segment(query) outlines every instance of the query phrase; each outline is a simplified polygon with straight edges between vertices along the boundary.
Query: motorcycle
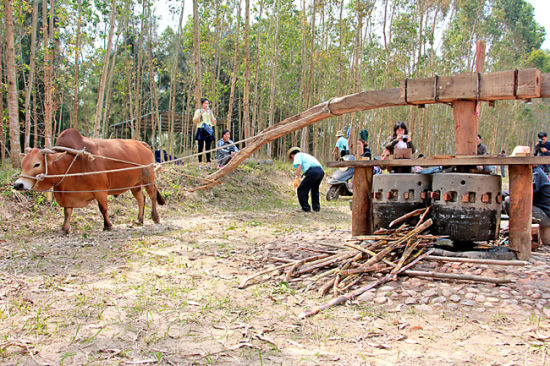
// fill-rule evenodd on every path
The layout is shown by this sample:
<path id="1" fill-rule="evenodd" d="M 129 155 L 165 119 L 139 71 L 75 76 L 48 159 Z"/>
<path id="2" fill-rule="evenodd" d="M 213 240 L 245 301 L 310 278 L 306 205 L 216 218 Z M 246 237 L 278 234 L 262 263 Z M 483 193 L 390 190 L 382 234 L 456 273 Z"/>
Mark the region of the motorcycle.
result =
<path id="1" fill-rule="evenodd" d="M 350 167 L 343 167 L 337 169 L 331 176 L 327 178 L 327 183 L 330 184 L 330 187 L 326 194 L 326 200 L 328 201 L 337 200 L 340 195 L 345 196 L 352 196 L 353 194 L 352 182 L 350 181 L 354 174 L 354 168 Z M 347 161 L 352 161 L 356 158 L 352 155 L 346 155 L 341 159 Z"/>

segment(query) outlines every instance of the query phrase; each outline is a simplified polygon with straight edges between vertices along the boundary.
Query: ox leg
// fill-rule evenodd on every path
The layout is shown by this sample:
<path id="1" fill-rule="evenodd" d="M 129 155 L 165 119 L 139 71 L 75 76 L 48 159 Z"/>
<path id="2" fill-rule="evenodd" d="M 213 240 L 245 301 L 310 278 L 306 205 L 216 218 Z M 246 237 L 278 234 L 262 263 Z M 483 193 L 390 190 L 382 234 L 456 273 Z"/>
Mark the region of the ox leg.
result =
<path id="1" fill-rule="evenodd" d="M 104 231 L 110 230 L 112 229 L 112 225 L 109 219 L 108 214 L 108 198 L 107 194 L 105 194 L 99 197 L 96 197 L 100 211 L 103 216 L 104 220 Z"/>
<path id="2" fill-rule="evenodd" d="M 69 234 L 70 230 L 70 222 L 73 210 L 73 208 L 65 207 L 64 210 L 64 222 L 62 226 L 62 232 L 65 234 Z"/>
<path id="3" fill-rule="evenodd" d="M 158 216 L 157 207 L 157 196 L 156 198 L 157 190 L 156 185 L 153 184 L 148 186 L 147 185 L 146 189 L 151 201 L 152 218 L 155 223 L 160 223 L 159 214 Z"/>
<path id="4" fill-rule="evenodd" d="M 131 190 L 132 193 L 138 203 L 138 215 L 137 219 L 136 224 L 141 225 L 143 225 L 144 219 L 145 198 L 142 190 L 141 187 L 140 188 L 136 188 Z"/>

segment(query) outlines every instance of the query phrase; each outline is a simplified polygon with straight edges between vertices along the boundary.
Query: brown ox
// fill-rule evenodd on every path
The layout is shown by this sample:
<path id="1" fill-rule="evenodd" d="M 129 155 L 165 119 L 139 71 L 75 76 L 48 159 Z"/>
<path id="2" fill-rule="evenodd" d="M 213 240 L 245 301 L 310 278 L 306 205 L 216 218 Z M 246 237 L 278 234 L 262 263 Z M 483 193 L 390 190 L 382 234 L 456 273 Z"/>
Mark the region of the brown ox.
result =
<path id="1" fill-rule="evenodd" d="M 70 233 L 70 221 L 73 209 L 87 206 L 92 200 L 96 199 L 104 219 L 104 231 L 113 228 L 108 216 L 108 195 L 118 195 L 130 189 L 139 205 L 137 224 L 143 224 L 145 198 L 142 189 L 142 185 L 151 199 L 153 221 L 159 224 L 159 218 L 157 210 L 157 202 L 162 205 L 165 201 L 155 185 L 154 167 L 150 164 L 154 163 L 153 155 L 147 144 L 139 141 L 118 139 L 110 140 L 92 139 L 84 137 L 75 129 L 64 130 L 58 139 L 58 146 L 64 146 L 78 150 L 84 149 L 93 154 L 94 158 L 87 157 L 73 153 L 44 150 L 32 149 L 27 153 L 22 161 L 22 173 L 12 187 L 17 190 L 29 190 L 44 191 L 53 188 L 56 201 L 64 208 L 65 219 L 62 227 L 63 233 Z M 115 172 L 89 174 L 85 173 L 130 168 L 139 165 L 147 165 L 143 167 Z"/>

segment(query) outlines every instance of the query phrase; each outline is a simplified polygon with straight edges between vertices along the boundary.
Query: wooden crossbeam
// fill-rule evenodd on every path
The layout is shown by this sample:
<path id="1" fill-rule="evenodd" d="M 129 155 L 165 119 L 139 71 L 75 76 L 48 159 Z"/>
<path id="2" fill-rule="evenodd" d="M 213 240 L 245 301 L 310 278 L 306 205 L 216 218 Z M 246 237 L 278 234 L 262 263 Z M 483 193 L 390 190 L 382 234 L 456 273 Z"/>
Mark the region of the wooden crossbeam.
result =
<path id="1" fill-rule="evenodd" d="M 401 95 L 405 103 L 412 104 L 429 104 L 441 102 L 451 102 L 459 100 L 481 100 L 490 101 L 495 100 L 541 98 L 542 75 L 540 71 L 536 69 L 517 70 L 488 73 L 464 73 L 455 75 L 441 76 L 426 78 L 405 80 L 401 86 Z M 547 91 L 550 93 L 550 84 Z"/>

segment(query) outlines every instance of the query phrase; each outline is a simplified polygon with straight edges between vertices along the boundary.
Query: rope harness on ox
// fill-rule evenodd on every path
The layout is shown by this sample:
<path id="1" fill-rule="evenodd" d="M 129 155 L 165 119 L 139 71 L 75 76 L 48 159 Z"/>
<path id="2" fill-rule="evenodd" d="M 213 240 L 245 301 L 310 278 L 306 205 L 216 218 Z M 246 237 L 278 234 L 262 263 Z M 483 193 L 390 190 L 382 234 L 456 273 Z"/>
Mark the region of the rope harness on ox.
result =
<path id="1" fill-rule="evenodd" d="M 87 151 L 85 147 L 81 150 L 78 150 L 62 146 L 55 146 L 51 149 L 41 149 L 40 151 L 44 157 L 44 166 L 45 172 L 32 176 L 21 174 L 20 177 L 36 180 L 38 182 L 54 178 L 61 178 L 61 180 L 53 185 L 54 190 L 37 190 L 37 192 L 70 193 L 90 193 L 111 191 L 124 191 L 136 188 L 153 185 L 156 183 L 151 183 L 122 188 L 98 190 L 86 190 L 82 191 L 78 190 L 73 191 L 61 190 L 55 190 L 55 187 L 62 183 L 68 177 L 86 176 L 91 175 L 121 172 L 152 167 L 156 171 L 163 165 L 168 164 L 172 164 L 204 154 L 216 151 L 229 146 L 234 146 L 260 136 L 258 135 L 219 147 L 198 153 L 192 154 L 176 159 L 158 163 L 142 164 L 134 162 L 91 153 Z M 76 173 L 69 173 L 79 156 L 83 156 L 90 160 L 93 160 L 98 158 L 126 164 L 135 165 L 132 167 L 104 170 Z M 47 156 L 49 154 L 54 154 L 59 151 L 69 153 L 74 155 L 74 157 L 64 174 L 49 174 Z M 180 174 L 183 176 L 204 181 L 208 183 L 208 185 L 218 183 L 217 180 L 185 174 Z M 181 189 L 184 191 L 194 191 L 194 189 Z"/>

